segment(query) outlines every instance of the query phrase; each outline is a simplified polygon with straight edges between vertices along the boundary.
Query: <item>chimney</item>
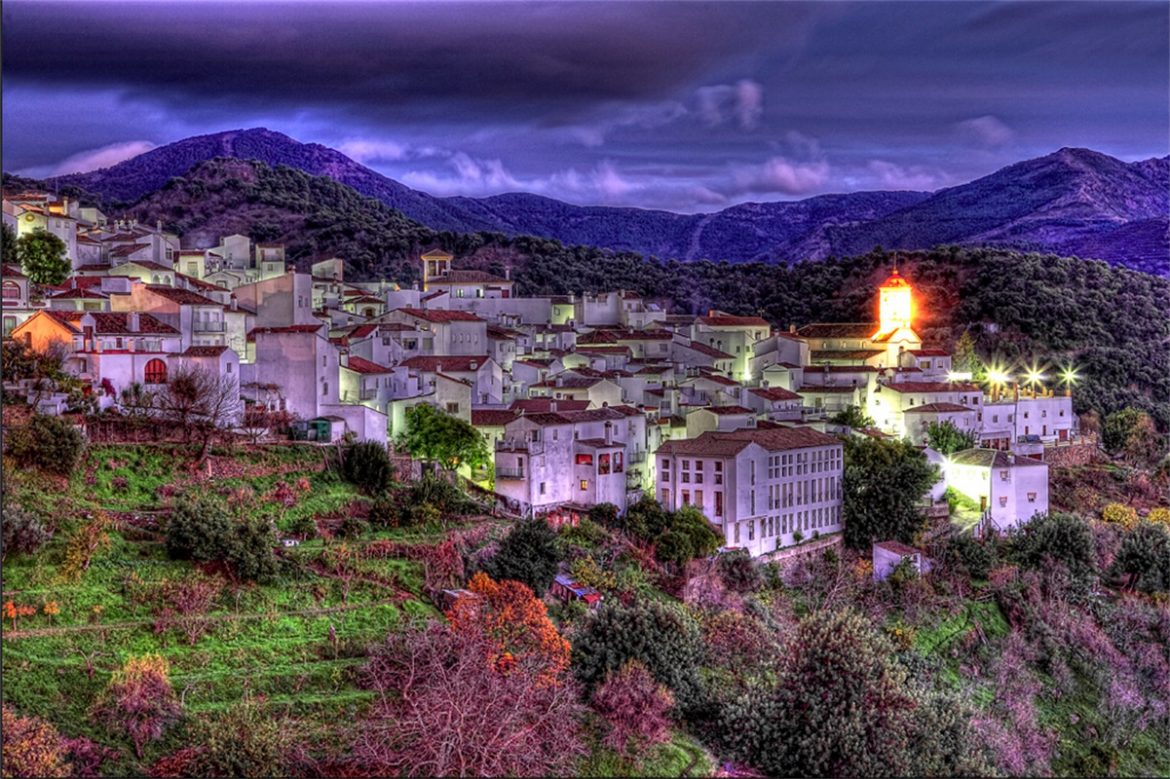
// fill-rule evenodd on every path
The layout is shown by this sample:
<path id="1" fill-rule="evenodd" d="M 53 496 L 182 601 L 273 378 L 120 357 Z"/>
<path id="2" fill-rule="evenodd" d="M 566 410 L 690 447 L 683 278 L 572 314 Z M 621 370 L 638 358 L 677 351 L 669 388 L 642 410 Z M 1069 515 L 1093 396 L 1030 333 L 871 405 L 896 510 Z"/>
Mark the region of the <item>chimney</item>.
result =
<path id="1" fill-rule="evenodd" d="M 162 232 L 162 224 L 163 224 L 161 219 L 157 219 L 156 222 L 156 229 L 158 232 Z"/>
<path id="2" fill-rule="evenodd" d="M 563 377 L 558 376 L 556 379 L 555 384 L 556 387 L 563 387 Z"/>
<path id="3" fill-rule="evenodd" d="M 604 439 L 606 444 L 608 445 L 612 444 L 613 440 L 613 427 L 612 422 L 607 420 L 604 424 Z"/>
<path id="4" fill-rule="evenodd" d="M 132 311 L 127 313 L 127 321 L 128 329 L 133 332 L 140 332 L 140 314 L 136 311 Z"/>
<path id="5" fill-rule="evenodd" d="M 474 371 L 478 369 L 478 362 L 473 360 L 469 364 L 469 366 L 470 370 Z"/>
<path id="6" fill-rule="evenodd" d="M 511 280 L 511 268 L 510 264 L 505 266 L 504 275 L 505 280 Z"/>
<path id="7" fill-rule="evenodd" d="M 790 323 L 788 327 L 788 332 L 794 335 L 797 331 L 797 327 L 794 323 Z"/>
<path id="8" fill-rule="evenodd" d="M 550 406 L 549 407 L 551 412 L 556 412 L 558 403 L 554 400 L 550 402 Z"/>

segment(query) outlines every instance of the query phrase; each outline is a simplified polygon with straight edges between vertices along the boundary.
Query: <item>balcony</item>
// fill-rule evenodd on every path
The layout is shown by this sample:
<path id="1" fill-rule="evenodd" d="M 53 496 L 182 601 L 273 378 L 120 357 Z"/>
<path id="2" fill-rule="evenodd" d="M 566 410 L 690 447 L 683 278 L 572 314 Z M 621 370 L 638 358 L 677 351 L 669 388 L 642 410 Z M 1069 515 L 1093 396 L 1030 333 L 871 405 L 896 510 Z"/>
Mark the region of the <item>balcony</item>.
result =
<path id="1" fill-rule="evenodd" d="M 204 321 L 196 320 L 193 324 L 193 331 L 205 333 L 221 333 L 225 331 L 225 323 L 222 321 Z"/>
<path id="2" fill-rule="evenodd" d="M 643 450 L 637 450 L 627 453 L 627 463 L 630 465 L 634 465 L 645 461 L 647 454 L 647 452 Z"/>
<path id="3" fill-rule="evenodd" d="M 499 439 L 495 445 L 496 452 L 524 452 L 532 455 L 543 454 L 544 448 L 542 441 L 531 441 L 520 439 Z"/>
<path id="4" fill-rule="evenodd" d="M 525 477 L 523 469 L 519 467 L 498 466 L 498 464 L 495 469 L 496 480 L 523 480 Z"/>

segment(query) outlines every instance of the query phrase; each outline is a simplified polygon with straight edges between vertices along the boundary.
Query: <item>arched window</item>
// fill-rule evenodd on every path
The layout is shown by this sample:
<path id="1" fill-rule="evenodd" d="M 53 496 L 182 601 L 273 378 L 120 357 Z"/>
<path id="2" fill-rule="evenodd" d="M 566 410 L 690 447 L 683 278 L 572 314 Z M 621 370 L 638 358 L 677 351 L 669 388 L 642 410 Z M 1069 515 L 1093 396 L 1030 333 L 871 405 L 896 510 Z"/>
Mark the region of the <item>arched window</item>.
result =
<path id="1" fill-rule="evenodd" d="M 167 368 L 166 364 L 163 360 L 155 358 L 150 360 L 145 367 L 145 384 L 164 384 L 167 380 Z"/>

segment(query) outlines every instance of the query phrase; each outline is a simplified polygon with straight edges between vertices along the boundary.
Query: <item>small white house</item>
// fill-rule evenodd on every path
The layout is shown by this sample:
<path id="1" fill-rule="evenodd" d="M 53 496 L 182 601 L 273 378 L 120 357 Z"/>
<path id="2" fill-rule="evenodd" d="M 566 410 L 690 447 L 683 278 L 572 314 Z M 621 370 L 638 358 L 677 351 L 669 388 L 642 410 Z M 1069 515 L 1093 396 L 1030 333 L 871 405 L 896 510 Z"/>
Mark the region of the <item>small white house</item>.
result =
<path id="1" fill-rule="evenodd" d="M 872 555 L 873 577 L 875 581 L 881 581 L 889 577 L 898 566 L 907 560 L 918 576 L 931 571 L 931 564 L 922 551 L 896 541 L 874 542 L 872 549 Z"/>

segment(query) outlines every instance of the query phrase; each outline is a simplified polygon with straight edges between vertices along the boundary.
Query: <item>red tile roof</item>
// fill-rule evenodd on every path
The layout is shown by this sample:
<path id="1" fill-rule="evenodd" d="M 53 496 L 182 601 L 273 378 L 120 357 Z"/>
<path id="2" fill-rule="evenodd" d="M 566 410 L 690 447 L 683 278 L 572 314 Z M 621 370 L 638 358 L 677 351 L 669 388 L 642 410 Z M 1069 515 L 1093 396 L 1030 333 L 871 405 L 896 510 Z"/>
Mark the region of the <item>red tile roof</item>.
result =
<path id="1" fill-rule="evenodd" d="M 728 406 L 710 406 L 702 409 L 718 416 L 742 414 L 753 414 L 754 412 L 747 408 L 736 405 Z"/>
<path id="2" fill-rule="evenodd" d="M 681 345 L 688 348 L 710 357 L 717 359 L 734 359 L 733 355 L 727 353 L 710 346 L 697 341 L 691 341 Z"/>
<path id="3" fill-rule="evenodd" d="M 445 275 L 429 279 L 427 283 L 431 285 L 442 284 L 493 284 L 498 285 L 503 284 L 510 285 L 514 282 L 483 271 L 467 269 L 449 270 Z"/>
<path id="4" fill-rule="evenodd" d="M 797 333 L 802 337 L 820 339 L 832 338 L 869 339 L 878 329 L 880 323 L 874 322 L 865 323 L 813 323 L 800 328 Z"/>
<path id="5" fill-rule="evenodd" d="M 0 273 L 5 278 L 27 278 L 21 271 L 21 269 L 13 265 L 3 265 Z"/>
<path id="6" fill-rule="evenodd" d="M 909 353 L 917 357 L 941 357 L 950 356 L 950 353 L 945 350 L 936 348 L 923 348 L 925 349 L 909 350 Z"/>
<path id="7" fill-rule="evenodd" d="M 444 355 L 440 356 L 428 355 L 419 355 L 407 359 L 399 363 L 400 367 L 427 372 L 443 372 L 447 373 L 476 371 L 488 362 L 490 358 L 486 355 L 477 356 L 459 355 Z"/>
<path id="8" fill-rule="evenodd" d="M 323 325 L 320 323 L 316 324 L 306 324 L 276 327 L 263 327 L 255 328 L 247 334 L 247 341 L 254 341 L 257 334 L 266 334 L 317 333 Z"/>
<path id="9" fill-rule="evenodd" d="M 378 364 L 360 357 L 351 355 L 348 359 L 348 365 L 341 366 L 352 371 L 363 374 L 384 374 L 391 373 L 392 369 Z"/>
<path id="10" fill-rule="evenodd" d="M 588 408 L 590 401 L 586 400 L 557 399 L 549 398 L 529 398 L 516 400 L 511 404 L 511 409 L 522 410 L 527 413 L 549 412 L 555 404 L 557 412 L 564 411 L 584 410 Z"/>
<path id="11" fill-rule="evenodd" d="M 502 427 L 517 417 L 519 411 L 511 409 L 477 409 L 473 408 L 471 412 L 471 422 L 473 426 L 482 427 Z"/>
<path id="12" fill-rule="evenodd" d="M 435 323 L 447 323 L 460 321 L 465 322 L 477 322 L 484 321 L 472 313 L 461 311 L 438 309 L 424 309 L 408 307 L 404 307 L 396 310 L 416 318 Z"/>
<path id="13" fill-rule="evenodd" d="M 228 350 L 228 346 L 208 346 L 190 346 L 179 356 L 194 357 L 218 357 Z"/>
<path id="14" fill-rule="evenodd" d="M 770 328 L 770 324 L 761 317 L 747 316 L 737 316 L 721 314 L 697 317 L 696 322 L 709 326 L 724 327 L 759 327 Z"/>
<path id="15" fill-rule="evenodd" d="M 129 326 L 130 312 L 94 312 L 46 310 L 44 313 L 65 324 L 76 332 L 81 332 L 81 319 L 86 316 L 93 317 L 96 334 L 143 334 L 178 335 L 179 331 L 147 313 L 138 314 L 139 324 L 138 330 L 131 330 Z"/>
<path id="16" fill-rule="evenodd" d="M 906 409 L 903 413 L 942 413 L 965 412 L 975 412 L 978 408 L 947 402 L 940 402 L 921 405 L 910 409 Z"/>
<path id="17" fill-rule="evenodd" d="M 752 442 L 769 451 L 775 451 L 836 445 L 843 445 L 839 439 L 812 429 L 803 428 L 782 428 L 748 429 L 729 432 L 717 432 L 709 431 L 694 439 L 675 440 L 664 443 L 657 452 L 670 454 L 727 455 L 735 454 Z"/>
<path id="18" fill-rule="evenodd" d="M 921 554 L 921 551 L 912 547 L 896 541 L 884 541 L 882 542 L 875 542 L 874 546 L 904 557 L 917 555 Z"/>
<path id="19" fill-rule="evenodd" d="M 753 394 L 766 400 L 773 401 L 800 400 L 799 394 L 780 387 L 769 387 L 767 388 L 757 388 L 748 390 Z"/>
<path id="20" fill-rule="evenodd" d="M 148 290 L 181 305 L 197 305 L 223 307 L 223 304 L 199 294 L 190 290 L 161 285 L 145 285 Z"/>

